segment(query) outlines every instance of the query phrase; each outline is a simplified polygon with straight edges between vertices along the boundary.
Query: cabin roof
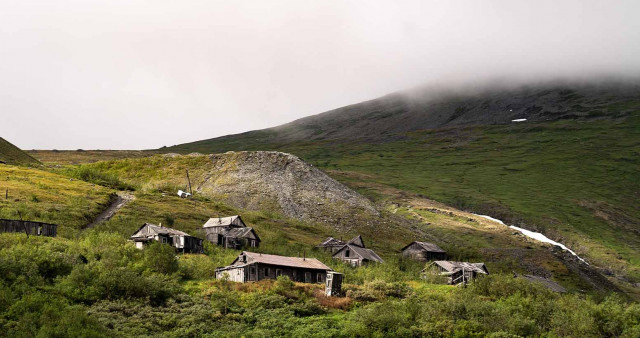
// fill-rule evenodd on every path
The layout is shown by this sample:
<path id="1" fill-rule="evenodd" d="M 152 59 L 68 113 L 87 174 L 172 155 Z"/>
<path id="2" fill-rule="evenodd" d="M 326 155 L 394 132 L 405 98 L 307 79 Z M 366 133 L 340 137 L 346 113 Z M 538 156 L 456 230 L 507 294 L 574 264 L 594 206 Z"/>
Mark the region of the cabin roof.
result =
<path id="1" fill-rule="evenodd" d="M 316 258 L 311 258 L 291 257 L 258 253 L 243 251 L 234 261 L 230 266 L 242 266 L 255 263 L 292 267 L 322 270 L 333 270 Z M 247 257 L 246 263 L 241 260 L 243 255 Z"/>
<path id="2" fill-rule="evenodd" d="M 403 251 L 413 244 L 415 243 L 417 244 L 425 250 L 431 252 L 435 252 L 446 253 L 446 251 L 442 249 L 438 246 L 435 244 L 427 242 L 425 242 L 415 241 L 410 243 L 401 250 Z"/>
<path id="3" fill-rule="evenodd" d="M 152 235 L 158 235 L 162 234 L 184 236 L 191 236 L 184 232 L 170 228 L 165 227 L 149 223 L 145 223 L 142 227 L 137 230 L 130 238 L 143 238 Z"/>
<path id="4" fill-rule="evenodd" d="M 365 248 L 365 245 L 361 236 L 360 234 L 349 241 L 348 240 L 347 244 L 351 244 L 362 248 Z"/>
<path id="5" fill-rule="evenodd" d="M 384 262 L 373 250 L 361 247 L 356 245 L 351 244 L 347 244 L 344 246 L 333 255 L 333 257 L 337 257 L 339 253 L 346 249 L 347 248 L 351 250 L 361 257 L 363 259 L 370 260 L 368 261 Z"/>
<path id="6" fill-rule="evenodd" d="M 246 224 L 244 223 L 239 215 L 235 215 L 233 216 L 224 217 L 210 218 L 203 226 L 203 228 L 218 226 L 228 226 L 235 225 L 243 227 L 246 227 Z"/>
<path id="7" fill-rule="evenodd" d="M 248 237 L 249 233 L 253 233 L 257 240 L 260 241 L 260 239 L 252 227 L 242 227 L 240 228 L 234 228 L 227 230 L 229 231 L 224 232 L 224 236 L 236 238 L 243 238 Z"/>
<path id="8" fill-rule="evenodd" d="M 332 237 L 328 237 L 327 239 L 317 246 L 320 247 L 325 247 L 342 246 L 346 244 L 346 243 L 341 240 Z"/>
<path id="9" fill-rule="evenodd" d="M 456 261 L 435 261 L 431 264 L 435 264 L 439 266 L 449 273 L 453 273 L 462 270 L 469 270 L 484 274 L 489 274 L 489 273 L 484 263 L 454 262 Z"/>
<path id="10" fill-rule="evenodd" d="M 523 278 L 529 281 L 541 284 L 550 289 L 553 291 L 563 293 L 567 292 L 567 290 L 559 284 L 548 278 L 532 275 L 515 275 L 518 277 Z"/>

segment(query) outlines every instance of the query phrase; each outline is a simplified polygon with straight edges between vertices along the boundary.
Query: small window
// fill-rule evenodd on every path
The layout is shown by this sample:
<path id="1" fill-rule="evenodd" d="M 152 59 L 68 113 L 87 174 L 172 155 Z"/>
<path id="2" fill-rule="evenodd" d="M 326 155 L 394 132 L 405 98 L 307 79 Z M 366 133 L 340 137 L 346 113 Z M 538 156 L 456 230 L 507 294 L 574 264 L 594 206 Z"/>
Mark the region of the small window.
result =
<path id="1" fill-rule="evenodd" d="M 311 272 L 305 272 L 304 277 L 304 282 L 307 283 L 311 283 Z"/>
<path id="2" fill-rule="evenodd" d="M 317 281 L 318 283 L 322 283 L 323 281 L 323 274 L 321 273 L 317 273 Z"/>
<path id="3" fill-rule="evenodd" d="M 269 276 L 270 274 L 270 268 L 265 268 L 265 276 Z"/>
<path id="4" fill-rule="evenodd" d="M 167 243 L 167 239 L 164 237 L 162 237 L 161 242 L 163 243 Z"/>
<path id="5" fill-rule="evenodd" d="M 256 271 L 255 267 L 251 267 L 250 269 L 250 273 L 251 275 L 255 275 Z"/>
<path id="6" fill-rule="evenodd" d="M 347 249 L 345 253 L 345 257 L 350 257 L 350 250 Z"/>
<path id="7" fill-rule="evenodd" d="M 276 276 L 277 277 L 282 275 L 282 271 L 281 269 L 277 269 L 275 270 Z"/>

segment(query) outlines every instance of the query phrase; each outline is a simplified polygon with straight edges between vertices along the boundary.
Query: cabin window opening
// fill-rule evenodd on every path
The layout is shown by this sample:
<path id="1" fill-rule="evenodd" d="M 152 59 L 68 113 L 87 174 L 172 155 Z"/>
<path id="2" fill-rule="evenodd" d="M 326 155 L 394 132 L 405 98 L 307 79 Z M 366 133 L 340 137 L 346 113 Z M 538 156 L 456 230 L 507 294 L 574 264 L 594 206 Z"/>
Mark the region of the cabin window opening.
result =
<path id="1" fill-rule="evenodd" d="M 317 273 L 317 281 L 318 283 L 322 283 L 323 281 L 323 274 L 321 273 Z"/>
<path id="2" fill-rule="evenodd" d="M 350 250 L 347 249 L 345 253 L 345 257 L 350 257 Z"/>
<path id="3" fill-rule="evenodd" d="M 167 243 L 167 238 L 163 237 L 161 239 L 162 244 L 163 243 Z"/>
<path id="4" fill-rule="evenodd" d="M 306 283 L 310 283 L 311 281 L 311 272 L 305 272 L 304 277 L 304 282 Z"/>
<path id="5" fill-rule="evenodd" d="M 265 276 L 269 276 L 270 274 L 270 268 L 265 268 Z"/>
<path id="6" fill-rule="evenodd" d="M 275 271 L 276 277 L 281 276 L 282 274 L 282 270 L 280 269 L 276 269 Z"/>
<path id="7" fill-rule="evenodd" d="M 251 267 L 250 269 L 250 273 L 251 275 L 255 275 L 256 271 L 255 267 Z"/>

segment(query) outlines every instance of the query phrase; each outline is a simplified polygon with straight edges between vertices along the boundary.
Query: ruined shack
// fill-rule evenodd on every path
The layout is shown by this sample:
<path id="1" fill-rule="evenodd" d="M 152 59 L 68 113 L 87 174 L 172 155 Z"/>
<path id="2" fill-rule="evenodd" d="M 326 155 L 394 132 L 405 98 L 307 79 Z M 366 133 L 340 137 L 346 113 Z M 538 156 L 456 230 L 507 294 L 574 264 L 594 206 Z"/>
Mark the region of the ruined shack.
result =
<path id="1" fill-rule="evenodd" d="M 226 217 L 210 218 L 203 226 L 206 234 L 205 238 L 212 243 L 219 245 L 225 248 L 240 249 L 247 247 L 259 247 L 261 240 L 253 228 L 247 226 L 239 215 Z"/>
<path id="2" fill-rule="evenodd" d="M 203 244 L 202 239 L 193 236 L 181 231 L 165 227 L 148 223 L 145 223 L 142 227 L 137 230 L 130 238 L 135 244 L 138 249 L 143 249 L 146 244 L 156 241 L 174 246 L 176 250 L 185 253 L 203 253 Z"/>
<path id="3" fill-rule="evenodd" d="M 266 279 L 275 279 L 279 276 L 288 276 L 292 281 L 308 283 L 325 283 L 327 272 L 333 270 L 317 259 L 304 257 L 291 257 L 258 253 L 244 251 L 228 266 L 216 269 L 216 278 L 221 279 L 226 276 L 229 280 L 241 283 Z"/>
<path id="4" fill-rule="evenodd" d="M 344 246 L 347 243 L 339 239 L 337 239 L 333 237 L 329 237 L 323 241 L 323 242 L 316 247 L 321 248 L 332 253 L 334 253 Z"/>
<path id="5" fill-rule="evenodd" d="M 432 243 L 415 241 L 401 249 L 403 257 L 412 259 L 424 262 L 428 261 L 437 260 L 446 260 L 447 257 L 446 252 L 435 244 Z"/>
<path id="6" fill-rule="evenodd" d="M 481 275 L 488 275 L 489 273 L 484 263 L 473 263 L 449 261 L 435 261 L 423 270 L 423 275 L 432 274 L 436 274 L 447 277 L 447 283 L 453 285 L 466 284 Z"/>
<path id="7" fill-rule="evenodd" d="M 24 233 L 29 235 L 40 236 L 56 237 L 57 233 L 57 225 L 48 223 L 30 221 L 16 220 L 4 219 L 0 219 L 0 232 L 7 232 Z"/>

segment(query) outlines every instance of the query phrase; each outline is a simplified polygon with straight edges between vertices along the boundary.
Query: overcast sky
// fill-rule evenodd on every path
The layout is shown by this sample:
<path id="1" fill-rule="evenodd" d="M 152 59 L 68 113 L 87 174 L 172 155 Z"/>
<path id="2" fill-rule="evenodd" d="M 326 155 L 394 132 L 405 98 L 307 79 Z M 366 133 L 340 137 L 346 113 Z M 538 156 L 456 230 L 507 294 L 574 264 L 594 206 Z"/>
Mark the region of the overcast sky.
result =
<path id="1" fill-rule="evenodd" d="M 246 1 L 82 0 L 0 1 L 0 135 L 24 149 L 148 149 L 268 127 L 421 84 L 474 82 L 499 77 L 522 79 L 640 73 L 640 1 L 557 1 L 475 1 L 341 1 Z"/>

